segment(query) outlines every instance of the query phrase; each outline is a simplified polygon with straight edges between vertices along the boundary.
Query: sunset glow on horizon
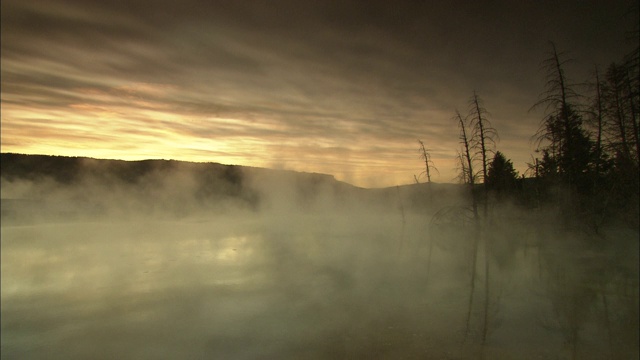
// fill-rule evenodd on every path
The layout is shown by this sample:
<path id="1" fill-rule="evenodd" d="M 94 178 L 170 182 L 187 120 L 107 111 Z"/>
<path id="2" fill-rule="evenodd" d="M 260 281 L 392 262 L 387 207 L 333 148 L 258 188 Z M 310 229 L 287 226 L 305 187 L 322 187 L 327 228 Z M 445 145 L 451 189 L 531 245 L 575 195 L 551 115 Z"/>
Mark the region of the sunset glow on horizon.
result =
<path id="1" fill-rule="evenodd" d="M 148 3 L 144 1 L 110 4 L 99 1 L 2 1 L 2 38 L 1 151 L 8 152 L 130 160 L 168 159 L 286 169 L 329 174 L 357 186 L 377 187 L 411 183 L 423 170 L 416 139 L 424 141 L 438 170 L 432 181 L 444 183 L 455 181 L 459 130 L 452 118 L 457 107 L 463 113 L 474 90 L 479 93 L 501 138 L 496 147 L 511 159 L 522 174 L 536 147 L 531 141 L 542 115 L 528 110 L 544 89 L 544 75 L 539 70 L 539 63 L 547 56 L 549 39 L 581 62 L 568 70 L 577 82 L 589 76 L 595 62 L 603 67 L 621 58 L 629 47 L 623 36 L 635 20 L 625 15 L 634 1 L 600 2 L 567 2 L 556 15 L 548 10 L 555 2 L 532 4 L 512 2 L 471 10 L 473 2 L 452 5 L 374 2 L 370 4 L 325 2 L 309 3 L 278 1 L 274 3 L 212 2 Z M 483 16 L 496 20 L 493 28 L 483 27 Z M 463 26 L 448 23 L 454 14 Z"/>

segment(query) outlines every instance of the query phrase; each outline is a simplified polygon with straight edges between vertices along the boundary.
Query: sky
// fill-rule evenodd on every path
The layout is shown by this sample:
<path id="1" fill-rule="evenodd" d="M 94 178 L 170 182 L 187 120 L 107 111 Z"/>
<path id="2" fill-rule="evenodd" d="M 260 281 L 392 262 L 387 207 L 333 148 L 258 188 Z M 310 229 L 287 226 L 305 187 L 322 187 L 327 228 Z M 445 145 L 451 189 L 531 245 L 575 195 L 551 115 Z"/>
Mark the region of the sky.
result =
<path id="1" fill-rule="evenodd" d="M 66 0 L 3 0 L 1 6 L 1 151 L 130 160 L 165 159 L 231 164 L 333 174 L 336 178 L 364 188 L 414 183 L 414 175 L 425 181 L 417 138 L 423 141 L 439 173 L 432 174 L 432 182 L 455 183 L 459 143 L 455 112 L 467 113 L 469 99 L 475 91 L 479 95 L 500 138 L 496 146 L 522 174 L 535 154 L 536 144 L 531 140 L 543 116 L 542 109 L 529 110 L 544 90 L 545 76 L 539 64 L 549 56 L 551 40 L 567 60 L 566 75 L 577 84 L 589 80 L 597 64 L 602 70 L 638 45 L 626 35 L 639 22 L 636 0 L 530 1 L 344 1 Z"/>

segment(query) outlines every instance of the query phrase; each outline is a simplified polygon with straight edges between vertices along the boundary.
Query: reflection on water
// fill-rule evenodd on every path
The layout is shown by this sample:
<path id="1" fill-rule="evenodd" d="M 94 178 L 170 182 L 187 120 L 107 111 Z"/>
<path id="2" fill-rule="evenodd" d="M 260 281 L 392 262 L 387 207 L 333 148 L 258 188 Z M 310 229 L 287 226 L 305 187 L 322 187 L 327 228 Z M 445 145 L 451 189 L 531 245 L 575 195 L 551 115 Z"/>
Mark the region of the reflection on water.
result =
<path id="1" fill-rule="evenodd" d="M 469 311 L 469 246 L 451 246 L 452 240 L 464 244 L 470 232 L 432 229 L 433 247 L 421 218 L 412 219 L 403 230 L 399 219 L 373 218 L 360 225 L 330 218 L 310 219 L 300 217 L 289 222 L 248 220 L 190 223 L 91 223 L 2 227 L 2 267 L 1 330 L 3 359 L 47 358 L 52 359 L 147 359 L 170 358 L 221 359 L 290 358 L 303 359 L 380 358 L 472 358 L 539 359 L 575 358 L 588 359 L 638 357 L 638 287 L 637 260 L 627 250 L 605 249 L 597 253 L 576 253 L 553 242 L 544 241 L 546 234 L 511 225 L 490 236 L 495 249 L 487 258 L 492 269 L 488 341 L 483 348 L 479 342 L 484 308 L 481 286 Z M 464 328 L 469 312 L 469 332 Z M 633 240 L 636 234 L 620 234 Z"/>

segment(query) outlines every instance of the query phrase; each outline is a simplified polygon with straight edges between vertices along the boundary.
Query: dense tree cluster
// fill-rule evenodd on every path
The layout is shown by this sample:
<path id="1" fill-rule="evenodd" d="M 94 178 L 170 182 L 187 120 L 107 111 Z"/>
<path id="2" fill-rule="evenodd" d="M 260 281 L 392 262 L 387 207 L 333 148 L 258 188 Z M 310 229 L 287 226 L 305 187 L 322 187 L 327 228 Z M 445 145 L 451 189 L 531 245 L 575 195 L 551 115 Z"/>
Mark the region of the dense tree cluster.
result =
<path id="1" fill-rule="evenodd" d="M 538 130 L 533 137 L 537 145 L 537 154 L 526 173 L 519 177 L 510 160 L 496 149 L 497 132 L 491 125 L 488 113 L 476 91 L 470 99 L 468 113 L 464 116 L 457 111 L 454 120 L 460 128 L 458 157 L 460 171 L 459 180 L 471 189 L 474 214 L 478 215 L 478 208 L 482 208 L 484 217 L 491 199 L 519 198 L 520 202 L 533 207 L 547 203 L 561 207 L 561 213 L 570 218 L 588 219 L 596 230 L 606 221 L 616 219 L 634 226 L 638 226 L 640 140 L 639 120 L 640 114 L 640 52 L 639 47 L 625 57 L 622 62 L 611 64 L 602 78 L 597 67 L 590 87 L 572 82 L 565 71 L 567 61 L 552 42 L 549 56 L 542 64 L 546 74 L 546 88 L 532 108 L 544 108 L 544 114 Z"/>
<path id="2" fill-rule="evenodd" d="M 544 64 L 547 74 L 547 87 L 541 98 L 533 107 L 544 106 L 546 111 L 536 137 L 542 157 L 536 160 L 532 167 L 538 190 L 549 198 L 562 198 L 564 202 L 560 206 L 578 211 L 594 222 L 590 225 L 597 227 L 608 218 L 614 217 L 637 225 L 638 211 L 638 190 L 639 184 L 638 167 L 640 156 L 639 130 L 640 98 L 639 48 L 624 58 L 624 62 L 610 64 L 603 80 L 596 68 L 591 94 L 578 93 L 579 87 L 568 79 L 564 69 L 565 61 L 552 43 L 552 52 Z M 566 196 L 555 196 L 560 192 Z"/>
<path id="3" fill-rule="evenodd" d="M 561 244 L 577 252 L 591 250 L 603 259 L 609 255 L 597 253 L 609 243 L 614 247 L 623 243 L 610 236 L 612 228 L 618 231 L 622 227 L 638 228 L 639 211 L 640 111 L 640 47 L 625 57 L 621 63 L 611 64 L 602 78 L 597 68 L 590 88 L 572 82 L 564 70 L 567 61 L 552 42 L 548 59 L 543 62 L 547 80 L 545 90 L 533 107 L 545 109 L 539 127 L 533 137 L 537 145 L 536 155 L 525 174 L 519 176 L 512 163 L 502 152 L 496 150 L 497 132 L 491 125 L 489 113 L 475 91 L 470 99 L 466 117 L 456 110 L 454 120 L 459 128 L 459 179 L 468 191 L 469 204 L 444 208 L 433 215 L 430 225 L 437 232 L 443 217 L 453 214 L 465 214 L 452 216 L 456 227 L 468 227 L 465 233 L 469 246 L 466 254 L 469 267 L 469 287 L 465 328 L 465 341 L 474 336 L 474 326 L 478 333 L 480 342 L 484 347 L 492 330 L 497 325 L 495 310 L 499 305 L 503 286 L 499 274 L 515 256 L 518 244 L 525 249 L 533 245 L 515 236 L 504 236 L 499 226 L 518 224 L 529 229 L 522 234 L 533 235 L 542 275 L 542 258 L 546 263 L 551 302 L 557 314 L 559 327 L 565 334 L 573 359 L 578 358 L 578 347 L 583 319 L 587 317 L 598 291 L 603 303 L 602 313 L 606 323 L 611 357 L 616 353 L 608 299 L 615 298 L 603 284 L 614 279 L 602 280 L 602 274 L 617 272 L 609 267 L 610 260 L 586 265 L 579 265 L 585 258 L 571 255 L 557 256 L 556 251 L 547 251 L 546 246 L 555 246 L 555 238 L 548 235 L 556 230 L 576 243 Z M 581 274 L 590 270 L 594 275 L 584 276 L 586 283 L 571 289 L 565 279 L 576 266 L 583 266 Z M 515 211 L 523 219 L 513 218 L 511 206 L 494 206 L 504 201 L 527 207 L 523 212 Z M 631 313 L 637 316 L 637 297 Z M 428 173 L 430 165 L 423 145 Z M 567 266 L 567 259 L 577 260 Z M 631 284 L 637 291 L 637 282 Z M 485 296 L 478 300 L 477 293 Z"/>

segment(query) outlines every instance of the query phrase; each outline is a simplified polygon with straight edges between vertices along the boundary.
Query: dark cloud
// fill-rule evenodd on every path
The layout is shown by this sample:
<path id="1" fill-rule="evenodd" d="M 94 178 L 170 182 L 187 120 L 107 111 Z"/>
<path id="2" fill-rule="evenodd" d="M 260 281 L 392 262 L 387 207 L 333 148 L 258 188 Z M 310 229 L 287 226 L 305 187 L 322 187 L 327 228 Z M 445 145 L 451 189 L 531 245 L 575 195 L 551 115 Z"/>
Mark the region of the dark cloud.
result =
<path id="1" fill-rule="evenodd" d="M 415 138 L 421 138 L 436 151 L 437 161 L 454 162 L 457 137 L 455 125 L 450 119 L 456 107 L 462 111 L 474 89 L 479 92 L 494 117 L 494 123 L 517 166 L 522 166 L 532 149 L 527 139 L 536 129 L 538 114 L 526 113 L 544 87 L 544 78 L 538 68 L 552 40 L 572 57 L 581 60 L 568 71 L 581 82 L 596 62 L 603 66 L 622 57 L 629 47 L 623 39 L 638 18 L 631 1 L 523 1 L 443 2 L 332 1 L 312 2 L 286 1 L 255 2 L 233 1 L 6 1 L 2 2 L 2 61 L 3 149 L 7 151 L 80 153 L 87 150 L 86 135 L 73 131 L 94 131 L 96 137 L 110 140 L 101 147 L 125 148 L 147 155 L 157 153 L 187 160 L 184 148 L 197 143 L 194 153 L 201 154 L 209 138 L 212 153 L 222 146 L 241 164 L 260 165 L 280 161 L 278 153 L 303 154 L 314 141 L 327 145 L 314 154 L 346 159 L 332 169 L 293 159 L 287 163 L 295 169 L 336 173 L 367 168 L 366 162 L 392 155 L 387 164 L 390 172 L 420 167 L 414 156 Z M 17 131 L 22 126 L 40 134 L 48 133 L 46 124 L 34 120 L 45 118 L 58 125 L 65 117 L 71 124 L 62 141 L 42 143 L 36 148 L 24 131 L 20 132 L 23 143 L 3 130 Z M 245 148 L 239 139 L 258 141 L 265 150 L 262 163 L 252 161 L 253 146 Z M 142 133 L 168 138 L 142 144 L 159 148 L 135 149 Z M 110 127 L 97 127 L 91 117 L 101 115 L 115 124 Z M 411 182 L 411 169 L 400 176 L 380 183 Z M 284 141 L 290 149 L 265 154 Z M 135 156 L 112 151 L 101 155 L 112 157 Z M 443 171 L 442 182 L 452 181 L 452 171 Z M 197 157 L 191 160 L 223 161 L 227 159 Z M 364 184 L 375 175 L 363 175 L 357 180 Z M 345 149 L 361 153 L 346 158 Z"/>

